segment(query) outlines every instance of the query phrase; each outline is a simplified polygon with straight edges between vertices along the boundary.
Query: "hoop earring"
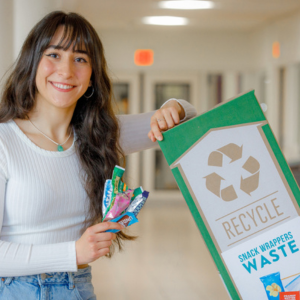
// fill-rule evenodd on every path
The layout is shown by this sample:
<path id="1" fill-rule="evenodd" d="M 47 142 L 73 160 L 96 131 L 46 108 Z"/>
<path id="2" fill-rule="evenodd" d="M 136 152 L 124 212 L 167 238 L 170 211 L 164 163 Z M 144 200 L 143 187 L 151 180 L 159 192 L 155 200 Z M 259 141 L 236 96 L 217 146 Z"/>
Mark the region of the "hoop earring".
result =
<path id="1" fill-rule="evenodd" d="M 94 95 L 94 90 L 93 86 L 91 86 L 93 90 L 91 94 L 92 95 L 86 96 L 84 93 L 84 97 L 88 99 L 91 97 L 92 97 L 93 93 Z"/>

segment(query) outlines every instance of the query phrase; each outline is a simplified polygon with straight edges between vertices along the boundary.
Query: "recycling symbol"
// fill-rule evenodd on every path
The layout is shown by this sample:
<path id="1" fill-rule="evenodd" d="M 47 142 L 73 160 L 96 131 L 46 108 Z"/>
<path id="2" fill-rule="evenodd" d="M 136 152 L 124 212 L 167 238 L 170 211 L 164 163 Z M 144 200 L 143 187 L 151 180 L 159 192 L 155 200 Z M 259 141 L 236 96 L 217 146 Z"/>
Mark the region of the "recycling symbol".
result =
<path id="1" fill-rule="evenodd" d="M 253 157 L 249 156 L 245 163 L 243 164 L 242 168 L 251 174 L 248 177 L 244 178 L 241 175 L 240 184 L 240 189 L 244 192 L 251 196 L 251 192 L 255 191 L 259 185 L 259 173 L 260 165 L 258 161 Z M 230 158 L 231 160 L 230 164 L 242 159 L 243 146 L 240 147 L 233 143 L 231 143 L 220 148 L 215 151 L 211 152 L 208 158 L 208 166 L 223 167 L 223 157 L 224 155 Z M 230 201 L 234 200 L 238 198 L 235 190 L 233 185 L 230 185 L 222 189 L 221 188 L 221 180 L 226 180 L 216 173 L 214 172 L 204 177 L 206 180 L 206 188 L 211 192 L 217 196 L 225 201 Z"/>

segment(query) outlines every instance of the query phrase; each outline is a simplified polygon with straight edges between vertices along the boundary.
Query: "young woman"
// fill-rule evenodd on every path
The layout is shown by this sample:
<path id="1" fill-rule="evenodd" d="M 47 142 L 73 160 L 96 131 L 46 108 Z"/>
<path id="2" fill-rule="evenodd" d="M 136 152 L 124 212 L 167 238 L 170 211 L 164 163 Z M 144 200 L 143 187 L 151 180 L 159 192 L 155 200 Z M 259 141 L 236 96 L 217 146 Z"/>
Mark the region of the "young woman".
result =
<path id="1" fill-rule="evenodd" d="M 117 234 L 105 233 L 107 229 L 122 229 L 121 225 L 109 222 L 101 223 L 102 215 L 102 197 L 105 180 L 111 177 L 114 166 L 122 164 L 124 155 L 155 146 L 155 141 L 162 138 L 162 131 L 196 115 L 195 108 L 183 100 L 169 100 L 158 111 L 137 115 L 114 116 L 111 106 L 111 84 L 107 74 L 105 57 L 101 42 L 95 30 L 83 17 L 74 13 L 52 12 L 43 18 L 32 30 L 25 41 L 15 66 L 5 85 L 0 105 L 0 299 L 96 299 L 91 281 L 91 268 L 88 264 L 105 255 L 111 256 L 113 250 L 110 245 L 117 245 L 120 250 L 122 240 L 129 240 L 134 238 L 121 231 Z"/>

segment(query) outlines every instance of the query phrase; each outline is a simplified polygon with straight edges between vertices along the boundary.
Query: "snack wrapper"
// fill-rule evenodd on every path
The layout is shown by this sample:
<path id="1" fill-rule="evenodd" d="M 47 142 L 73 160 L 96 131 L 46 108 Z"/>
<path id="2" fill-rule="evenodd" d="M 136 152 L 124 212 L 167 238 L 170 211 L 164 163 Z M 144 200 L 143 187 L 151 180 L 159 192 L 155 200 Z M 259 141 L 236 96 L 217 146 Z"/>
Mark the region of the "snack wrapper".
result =
<path id="1" fill-rule="evenodd" d="M 131 203 L 135 200 L 137 196 L 141 195 L 143 192 L 144 191 L 142 187 L 141 186 L 139 187 L 135 189 L 134 188 L 133 195 L 131 198 L 130 204 Z M 129 206 L 127 206 L 122 213 L 122 214 L 126 212 L 128 207 Z"/>
<path id="2" fill-rule="evenodd" d="M 118 193 L 123 192 L 128 190 L 128 188 L 126 184 L 121 181 L 120 181 L 118 189 Z"/>
<path id="3" fill-rule="evenodd" d="M 117 222 L 121 224 L 125 227 L 127 227 L 137 222 L 138 222 L 137 216 L 139 212 L 144 205 L 148 197 L 149 192 L 143 190 L 141 186 L 135 189 L 129 189 L 127 185 L 123 181 L 122 183 L 121 179 L 124 173 L 125 169 L 119 166 L 115 166 L 111 179 L 106 180 L 104 188 L 102 207 L 103 217 L 102 221 Z M 112 229 L 105 232 L 118 232 L 119 230 Z"/>
<path id="4" fill-rule="evenodd" d="M 110 205 L 111 201 L 112 189 L 112 180 L 110 179 L 108 180 L 106 180 L 104 188 L 103 198 L 102 205 L 102 211 L 105 212 Z"/>
<path id="5" fill-rule="evenodd" d="M 143 190 L 144 191 L 142 187 L 141 186 L 139 187 L 135 189 L 134 188 L 133 197 L 131 199 L 132 202 L 135 198 L 137 196 L 141 194 L 142 194 Z"/>
<path id="6" fill-rule="evenodd" d="M 149 192 L 145 191 L 143 191 L 142 194 L 137 195 L 133 201 L 130 204 L 126 210 L 126 212 L 131 212 L 137 217 L 138 214 L 144 205 L 149 195 Z"/>
<path id="7" fill-rule="evenodd" d="M 123 185 L 121 181 L 121 179 L 124 173 L 125 169 L 119 166 L 115 166 L 113 173 L 112 180 L 113 189 L 112 196 L 112 200 L 110 208 L 113 206 L 115 198 L 118 192 L 122 192 L 123 190 Z"/>
<path id="8" fill-rule="evenodd" d="M 116 218 L 108 221 L 109 222 L 115 222 L 120 224 L 124 226 L 125 227 L 127 227 L 133 224 L 138 222 L 138 220 L 133 213 L 127 212 L 124 214 L 123 214 Z M 106 231 L 106 232 L 110 232 L 115 233 L 119 232 L 121 230 L 113 229 L 111 229 Z"/>
<path id="9" fill-rule="evenodd" d="M 284 290 L 281 279 L 280 278 L 280 274 L 278 271 L 277 273 L 273 273 L 260 278 L 260 279 L 264 285 L 265 289 L 267 295 L 269 300 L 279 300 L 280 298 L 280 292 L 284 292 Z"/>
<path id="10" fill-rule="evenodd" d="M 106 215 L 104 221 L 105 221 L 116 218 L 118 216 L 127 208 L 130 202 L 133 192 L 133 190 L 130 190 L 130 189 L 122 193 L 117 194 L 113 205 L 112 207 Z"/>
<path id="11" fill-rule="evenodd" d="M 121 179 L 125 171 L 125 169 L 119 166 L 115 166 L 113 171 L 112 180 L 112 191 L 110 204 L 105 211 L 104 216 L 103 214 L 103 218 L 102 222 L 105 219 L 106 215 L 108 212 L 113 206 L 116 196 L 120 190 L 121 193 L 123 190 L 123 185 Z"/>

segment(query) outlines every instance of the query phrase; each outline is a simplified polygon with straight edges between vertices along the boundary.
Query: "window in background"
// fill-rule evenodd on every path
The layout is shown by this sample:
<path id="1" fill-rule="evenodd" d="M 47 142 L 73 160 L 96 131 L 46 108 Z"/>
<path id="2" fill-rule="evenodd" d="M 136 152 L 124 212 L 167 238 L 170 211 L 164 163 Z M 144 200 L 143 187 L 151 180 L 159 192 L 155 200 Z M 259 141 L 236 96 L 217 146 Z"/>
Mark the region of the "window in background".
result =
<path id="1" fill-rule="evenodd" d="M 182 99 L 187 100 L 185 101 L 190 101 L 190 85 L 185 83 L 161 83 L 155 85 L 155 105 L 156 105 L 155 109 L 159 109 L 162 104 L 167 100 L 171 98 Z M 178 189 L 177 185 L 169 166 L 160 149 L 155 151 L 155 189 L 160 190 L 174 190 Z"/>
<path id="2" fill-rule="evenodd" d="M 172 83 L 162 84 L 164 83 L 160 84 L 156 84 L 155 87 L 155 109 L 159 109 L 163 103 L 167 100 L 171 98 L 182 99 L 189 101 L 190 97 L 190 88 L 189 84 Z"/>
<path id="3" fill-rule="evenodd" d="M 208 90 L 208 109 L 210 109 L 212 108 L 223 101 L 222 97 L 223 91 L 222 93 L 223 85 L 223 76 L 220 74 L 209 74 L 207 78 Z"/>
<path id="4" fill-rule="evenodd" d="M 129 104 L 128 100 L 129 92 L 129 84 L 127 83 L 113 83 L 113 94 L 114 98 L 112 102 L 113 106 L 113 111 L 114 109 L 115 114 L 128 114 L 129 112 L 128 108 Z"/>

